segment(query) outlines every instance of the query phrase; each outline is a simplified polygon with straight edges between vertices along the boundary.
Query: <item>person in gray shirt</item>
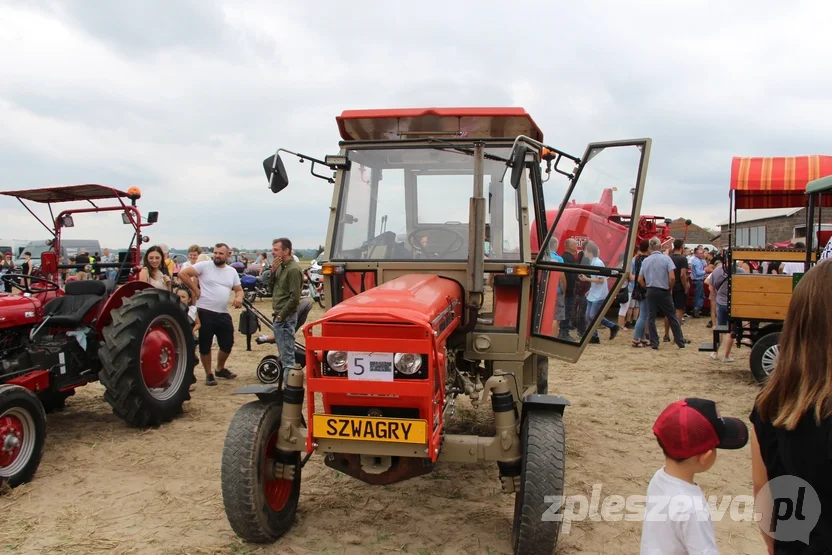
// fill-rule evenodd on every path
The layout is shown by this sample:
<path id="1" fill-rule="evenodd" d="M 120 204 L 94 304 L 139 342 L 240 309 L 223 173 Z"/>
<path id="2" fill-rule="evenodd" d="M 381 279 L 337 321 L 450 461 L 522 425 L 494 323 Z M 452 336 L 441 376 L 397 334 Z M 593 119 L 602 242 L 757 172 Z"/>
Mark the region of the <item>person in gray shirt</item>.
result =
<path id="1" fill-rule="evenodd" d="M 675 281 L 675 265 L 671 258 L 661 252 L 661 240 L 657 237 L 652 237 L 649 242 L 649 246 L 651 253 L 642 263 L 639 279 L 640 284 L 647 289 L 648 322 L 649 338 L 652 349 L 657 350 L 659 346 L 659 338 L 656 326 L 656 316 L 659 310 L 668 319 L 676 343 L 679 348 L 685 348 L 687 342 L 683 335 L 680 323 L 676 315 L 671 294 L 671 291 Z"/>
<path id="2" fill-rule="evenodd" d="M 711 274 L 711 286 L 717 290 L 716 297 L 717 305 L 716 310 L 718 326 L 729 326 L 728 294 L 728 286 L 729 276 L 724 264 L 718 265 Z M 730 355 L 733 344 L 732 340 L 725 341 L 725 350 L 721 358 L 716 351 L 712 352 L 710 356 L 715 360 L 720 360 L 727 363 L 734 362 L 734 360 Z M 741 274 L 748 274 L 741 266 L 737 265 L 732 271 L 732 273 Z M 735 328 L 732 332 L 731 337 L 736 338 L 739 330 Z M 721 257 L 714 257 L 714 263 L 723 262 Z M 734 323 L 738 328 L 742 328 L 742 322 L 738 321 Z"/>

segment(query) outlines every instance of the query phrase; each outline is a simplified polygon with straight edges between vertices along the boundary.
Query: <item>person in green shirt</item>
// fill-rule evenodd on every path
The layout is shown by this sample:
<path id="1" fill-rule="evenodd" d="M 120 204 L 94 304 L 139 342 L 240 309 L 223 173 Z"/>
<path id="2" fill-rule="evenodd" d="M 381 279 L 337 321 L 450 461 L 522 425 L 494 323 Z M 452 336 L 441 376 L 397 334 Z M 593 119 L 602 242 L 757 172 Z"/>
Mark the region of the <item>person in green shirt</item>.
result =
<path id="1" fill-rule="evenodd" d="M 297 320 L 297 310 L 300 302 L 303 279 L 303 274 L 299 265 L 292 256 L 292 242 L 287 238 L 278 238 L 273 241 L 272 246 L 273 261 L 272 266 L 272 274 L 269 281 L 269 285 L 273 292 L 273 313 L 274 317 L 273 328 L 275 340 L 283 368 L 287 370 L 295 367 L 294 349 Z"/>

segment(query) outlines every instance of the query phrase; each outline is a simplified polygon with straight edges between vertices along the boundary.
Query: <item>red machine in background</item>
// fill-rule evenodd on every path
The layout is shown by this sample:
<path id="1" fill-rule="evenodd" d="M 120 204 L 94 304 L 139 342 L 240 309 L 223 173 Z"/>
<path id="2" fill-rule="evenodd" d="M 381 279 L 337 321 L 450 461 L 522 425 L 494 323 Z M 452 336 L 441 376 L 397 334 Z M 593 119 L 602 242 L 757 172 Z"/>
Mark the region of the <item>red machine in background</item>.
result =
<path id="1" fill-rule="evenodd" d="M 631 219 L 629 215 L 621 215 L 613 202 L 613 190 L 609 188 L 603 190 L 598 203 L 578 203 L 574 201 L 567 204 L 557 230 L 559 242 L 558 253 L 562 255 L 565 240 L 569 238 L 577 239 L 579 252 L 586 242 L 591 240 L 600 246 L 605 246 L 610 252 L 600 252 L 600 257 L 608 264 L 613 264 L 622 257 L 625 248 Z M 644 239 L 648 240 L 658 236 L 664 245 L 671 239 L 670 228 L 671 220 L 657 216 L 641 216 L 637 224 L 635 245 Z M 558 215 L 557 209 L 547 210 L 547 224 L 551 227 Z M 530 239 L 532 251 L 536 253 L 540 247 L 536 234 L 532 233 Z"/>

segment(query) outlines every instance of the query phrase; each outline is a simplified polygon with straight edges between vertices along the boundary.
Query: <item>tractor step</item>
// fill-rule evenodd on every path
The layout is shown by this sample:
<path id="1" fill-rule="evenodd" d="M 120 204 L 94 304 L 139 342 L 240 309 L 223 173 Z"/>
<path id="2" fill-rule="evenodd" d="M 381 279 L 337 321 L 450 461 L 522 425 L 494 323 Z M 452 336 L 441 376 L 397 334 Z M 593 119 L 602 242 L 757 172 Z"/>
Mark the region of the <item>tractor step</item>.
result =
<path id="1" fill-rule="evenodd" d="M 728 333 L 730 330 L 730 326 L 726 325 L 719 325 L 712 328 L 712 332 L 715 334 Z"/>
<path id="2" fill-rule="evenodd" d="M 699 352 L 715 352 L 717 349 L 714 348 L 714 344 L 712 343 L 703 343 L 698 348 Z"/>

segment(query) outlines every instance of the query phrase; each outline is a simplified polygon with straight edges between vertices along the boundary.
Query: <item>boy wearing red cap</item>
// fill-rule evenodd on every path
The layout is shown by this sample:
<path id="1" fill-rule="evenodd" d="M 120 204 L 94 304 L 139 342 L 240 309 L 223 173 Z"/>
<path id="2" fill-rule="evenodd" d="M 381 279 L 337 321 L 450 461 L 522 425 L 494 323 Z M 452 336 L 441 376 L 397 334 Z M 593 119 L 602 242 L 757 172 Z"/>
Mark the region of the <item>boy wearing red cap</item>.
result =
<path id="1" fill-rule="evenodd" d="M 642 530 L 641 555 L 718 555 L 718 551 L 709 507 L 702 491 L 694 480 L 696 474 L 708 471 L 716 462 L 716 449 L 741 449 L 748 443 L 748 429 L 744 422 L 735 418 L 721 417 L 713 400 L 689 398 L 671 404 L 660 414 L 652 429 L 665 455 L 665 465 L 655 473 L 648 486 L 645 517 Z"/>

